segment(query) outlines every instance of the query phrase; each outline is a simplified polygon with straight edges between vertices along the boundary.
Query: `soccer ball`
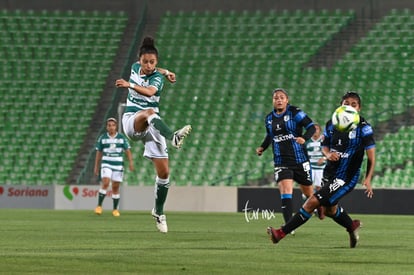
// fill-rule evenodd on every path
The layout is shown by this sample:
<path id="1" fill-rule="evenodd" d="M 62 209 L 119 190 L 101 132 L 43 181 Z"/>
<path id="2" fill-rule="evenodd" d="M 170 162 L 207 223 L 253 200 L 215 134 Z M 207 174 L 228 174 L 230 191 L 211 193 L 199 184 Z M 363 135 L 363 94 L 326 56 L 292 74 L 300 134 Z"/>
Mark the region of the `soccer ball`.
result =
<path id="1" fill-rule="evenodd" d="M 355 129 L 359 123 L 360 121 L 360 117 L 358 111 L 354 108 L 348 105 L 342 105 L 336 109 L 332 115 L 332 121 L 333 125 L 338 131 L 343 132 L 349 132 Z"/>

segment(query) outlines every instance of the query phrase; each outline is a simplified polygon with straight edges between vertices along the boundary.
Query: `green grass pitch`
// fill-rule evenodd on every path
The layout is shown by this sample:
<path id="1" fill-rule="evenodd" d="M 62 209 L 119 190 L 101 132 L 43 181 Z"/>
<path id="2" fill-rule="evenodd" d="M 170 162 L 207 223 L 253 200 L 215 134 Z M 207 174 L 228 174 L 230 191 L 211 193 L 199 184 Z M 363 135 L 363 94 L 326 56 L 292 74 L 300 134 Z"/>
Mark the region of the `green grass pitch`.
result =
<path id="1" fill-rule="evenodd" d="M 408 216 L 353 214 L 353 218 L 361 219 L 363 227 L 360 231 L 360 242 L 354 250 L 349 248 L 348 233 L 328 218 L 322 221 L 314 217 L 303 226 L 297 230 L 295 236 L 288 236 L 277 245 L 272 244 L 266 234 L 266 227 L 270 225 L 277 227 L 282 222 L 281 214 L 277 213 L 269 220 L 261 216 L 251 217 L 247 223 L 244 213 L 215 213 L 167 212 L 169 234 L 162 234 L 156 230 L 154 221 L 148 212 L 134 211 L 121 211 L 121 217 L 115 219 L 108 210 L 101 216 L 97 216 L 91 211 L 34 210 L 18 209 L 0 209 L 0 271 L 9 274 L 29 273 L 34 274 L 414 274 L 414 217 Z"/>

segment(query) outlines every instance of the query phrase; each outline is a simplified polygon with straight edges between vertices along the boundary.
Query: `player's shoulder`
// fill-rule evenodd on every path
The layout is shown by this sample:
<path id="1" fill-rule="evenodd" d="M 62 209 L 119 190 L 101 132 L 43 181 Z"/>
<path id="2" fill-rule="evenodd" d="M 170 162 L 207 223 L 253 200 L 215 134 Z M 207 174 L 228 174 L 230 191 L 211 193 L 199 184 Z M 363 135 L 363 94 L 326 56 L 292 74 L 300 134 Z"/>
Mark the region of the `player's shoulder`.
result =
<path id="1" fill-rule="evenodd" d="M 273 109 L 272 111 L 266 114 L 265 116 L 265 120 L 267 120 L 273 117 L 274 113 Z"/>
<path id="2" fill-rule="evenodd" d="M 373 129 L 372 127 L 364 117 L 360 116 L 360 120 L 359 127 L 361 128 L 364 135 L 372 135 L 373 133 Z"/>
<path id="3" fill-rule="evenodd" d="M 296 114 L 301 112 L 304 113 L 302 109 L 300 107 L 293 105 L 288 105 L 287 108 L 288 111 L 292 112 L 292 114 Z"/>
<path id="4" fill-rule="evenodd" d="M 164 83 L 164 76 L 158 71 L 154 71 L 149 77 L 151 85 L 157 87 L 159 89 L 161 89 L 163 87 Z"/>
<path id="5" fill-rule="evenodd" d="M 101 134 L 98 138 L 99 142 L 100 141 L 105 138 L 109 136 L 108 135 L 106 131 L 105 133 Z"/>
<path id="6" fill-rule="evenodd" d="M 133 71 L 134 70 L 136 72 L 138 72 L 141 67 L 140 63 L 138 62 L 134 62 L 136 63 L 133 63 L 131 67 Z"/>
<path id="7" fill-rule="evenodd" d="M 119 132 L 117 132 L 116 138 L 126 139 L 125 135 Z"/>

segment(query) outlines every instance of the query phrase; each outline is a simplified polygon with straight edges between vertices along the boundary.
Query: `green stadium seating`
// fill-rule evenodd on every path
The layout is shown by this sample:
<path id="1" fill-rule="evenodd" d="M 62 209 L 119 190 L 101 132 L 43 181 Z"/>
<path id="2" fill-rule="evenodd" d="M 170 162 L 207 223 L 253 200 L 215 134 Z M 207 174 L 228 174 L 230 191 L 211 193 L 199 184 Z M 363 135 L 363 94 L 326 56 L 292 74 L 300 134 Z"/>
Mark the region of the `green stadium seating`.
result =
<path id="1" fill-rule="evenodd" d="M 11 11 L 1 10 L 0 17 L 0 91 L 3 96 L 0 105 L 0 110 L 5 125 L 0 146 L 10 152 L 8 161 L 2 161 L 0 179 L 7 184 L 64 184 L 74 163 L 78 150 L 81 145 L 109 71 L 127 20 L 126 14 L 94 12 L 34 11 L 30 10 L 26 11 L 17 10 Z"/>
<path id="2" fill-rule="evenodd" d="M 284 86 L 290 91 L 288 84 L 302 72 L 302 67 L 333 34 L 337 32 L 354 16 L 354 12 L 305 12 L 299 10 L 295 12 L 216 12 L 166 14 L 162 19 L 156 37 L 156 41 L 161 54 L 161 64 L 177 72 L 178 82 L 173 85 L 167 84 L 161 107 L 163 118 L 175 129 L 186 123 L 192 123 L 194 130 L 181 152 L 170 150 L 171 160 L 171 167 L 178 167 L 171 174 L 171 181 L 178 185 L 204 185 L 208 184 L 231 185 L 244 185 L 248 176 L 260 177 L 264 166 L 267 173 L 272 172 L 271 155 L 259 159 L 255 154 L 255 147 L 260 144 L 264 135 L 263 121 L 265 113 L 270 112 L 271 104 L 270 92 L 274 87 Z M 127 174 L 127 181 L 139 174 L 145 175 L 145 171 L 152 170 L 150 162 L 143 162 L 139 173 Z M 154 181 L 153 177 L 139 182 L 151 185 Z M 293 98 L 302 93 L 291 90 Z M 319 23 L 325 21 L 326 25 L 320 27 Z M 192 171 L 186 176 L 180 174 Z M 173 106 L 167 102 L 174 102 Z"/>
<path id="3" fill-rule="evenodd" d="M 188 123 L 193 125 L 194 131 L 181 150 L 170 149 L 171 181 L 177 185 L 229 185 L 238 186 L 272 173 L 272 157 L 269 150 L 259 159 L 254 152 L 264 136 L 263 118 L 271 108 L 270 92 L 276 87 L 285 87 L 288 91 L 293 105 L 299 106 L 321 125 L 329 118 L 341 95 L 347 90 L 358 90 L 363 98 L 363 114 L 373 126 L 403 112 L 414 103 L 411 89 L 413 85 L 411 49 L 413 42 L 414 18 L 411 10 L 392 10 L 385 16 L 341 59 L 331 68 L 311 68 L 306 65 L 318 51 L 355 18 L 355 11 L 282 10 L 278 11 L 210 12 L 167 12 L 161 19 L 156 36 L 156 43 L 160 51 L 160 65 L 177 72 L 178 81 L 175 85 L 166 84 L 161 107 L 161 115 L 173 129 Z M 0 170 L 0 180 L 9 184 L 27 184 L 64 183 L 87 128 L 106 78 L 128 19 L 125 13 L 97 12 L 0 10 L 0 90 L 5 96 L 0 103 L 0 114 L 6 121 L 0 137 L 17 136 L 10 142 L 0 144 L 1 148 L 7 148 L 9 159 L 3 161 Z M 374 182 L 375 187 L 394 188 L 411 188 L 413 149 L 411 143 L 413 129 L 404 126 L 398 133 L 387 135 L 378 142 L 378 163 Z M 155 176 L 151 161 L 141 160 L 134 173 L 126 173 L 125 183 L 132 185 L 153 185 Z M 134 155 L 142 155 L 142 144 L 133 144 Z M 22 164 L 31 168 L 26 170 L 19 169 Z M 389 109 L 389 102 L 393 102 L 393 108 Z M 393 140 L 399 140 L 398 147 Z M 102 78 L 91 77 L 99 74 Z"/>
<path id="4" fill-rule="evenodd" d="M 170 150 L 171 180 L 175 185 L 243 185 L 247 180 L 255 180 L 273 172 L 270 152 L 259 158 L 253 153 L 264 137 L 263 117 L 271 108 L 270 92 L 276 87 L 285 87 L 288 91 L 293 105 L 300 106 L 316 121 L 322 124 L 329 118 L 341 95 L 348 90 L 357 90 L 363 97 L 363 114 L 373 126 L 407 110 L 413 82 L 408 69 L 412 67 L 411 59 L 404 58 L 412 46 L 413 17 L 410 11 L 393 11 L 382 19 L 348 54 L 331 68 L 307 68 L 306 64 L 334 35 L 347 26 L 355 17 L 355 12 L 342 10 L 330 11 L 285 11 L 262 12 L 167 12 L 161 19 L 156 38 L 161 55 L 161 65 L 175 71 L 179 80 L 175 85 L 166 84 L 161 108 L 164 119 L 173 129 L 192 122 L 194 130 L 181 151 Z M 380 174 L 396 165 L 402 165 L 412 158 L 412 154 L 395 150 L 390 158 L 390 148 L 378 141 L 378 163 L 376 171 Z M 145 160 L 137 173 L 127 173 L 127 181 L 151 186 L 154 182 L 151 164 Z M 384 187 L 391 186 L 390 172 L 379 178 Z M 389 111 L 389 102 L 396 102 L 393 111 Z"/>

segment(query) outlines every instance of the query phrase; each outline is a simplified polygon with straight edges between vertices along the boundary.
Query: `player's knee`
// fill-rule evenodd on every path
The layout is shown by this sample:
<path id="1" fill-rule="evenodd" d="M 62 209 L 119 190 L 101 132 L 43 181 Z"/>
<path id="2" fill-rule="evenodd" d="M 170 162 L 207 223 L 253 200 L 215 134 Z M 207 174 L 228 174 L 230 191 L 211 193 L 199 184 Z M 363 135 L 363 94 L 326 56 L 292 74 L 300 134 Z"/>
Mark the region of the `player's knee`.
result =
<path id="1" fill-rule="evenodd" d="M 168 167 L 162 167 L 164 168 L 160 169 L 159 170 L 157 173 L 157 177 L 161 179 L 168 179 L 169 177 L 169 171 Z"/>
<path id="2" fill-rule="evenodd" d="M 306 211 L 311 212 L 319 206 L 319 202 L 315 196 L 313 195 L 311 195 L 305 202 L 303 206 L 303 207 Z"/>
<path id="3" fill-rule="evenodd" d="M 103 178 L 102 179 L 102 187 L 103 189 L 107 189 L 109 185 L 110 181 L 110 178 L 105 177 Z"/>
<path id="4" fill-rule="evenodd" d="M 113 193 L 119 193 L 120 186 L 120 182 L 113 182 L 112 185 L 112 189 Z"/>

